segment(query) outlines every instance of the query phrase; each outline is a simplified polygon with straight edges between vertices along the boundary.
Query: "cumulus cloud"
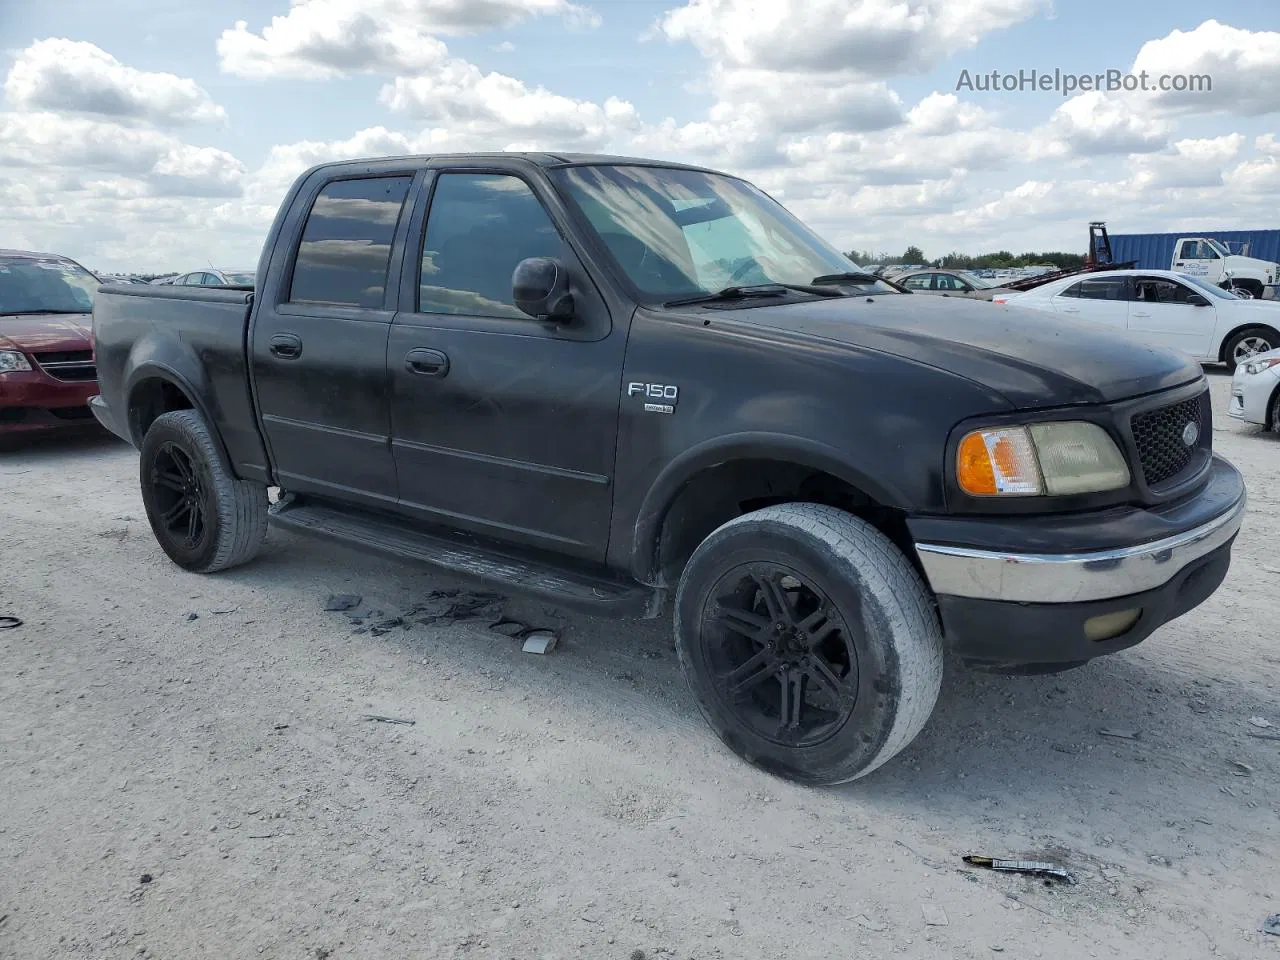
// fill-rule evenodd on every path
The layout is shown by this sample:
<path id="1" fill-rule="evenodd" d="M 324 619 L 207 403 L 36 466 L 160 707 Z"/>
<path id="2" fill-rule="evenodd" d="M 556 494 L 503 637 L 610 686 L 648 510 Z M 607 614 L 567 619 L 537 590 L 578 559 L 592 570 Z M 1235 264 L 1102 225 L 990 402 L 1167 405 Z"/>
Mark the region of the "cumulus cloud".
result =
<path id="1" fill-rule="evenodd" d="M 448 128 L 455 136 L 497 143 L 520 139 L 566 148 L 599 149 L 609 141 L 615 126 L 627 124 L 634 115 L 634 108 L 627 102 L 611 98 L 602 104 L 563 97 L 539 87 L 531 88 L 518 79 L 495 72 L 485 73 L 464 60 L 452 59 L 429 73 L 414 77 L 399 77 L 382 89 L 379 100 L 390 109 L 425 124 Z"/>
<path id="2" fill-rule="evenodd" d="M 1171 151 L 1135 157 L 1133 183 L 1138 188 L 1162 187 L 1169 188 L 1221 186 L 1224 182 L 1224 173 L 1229 163 L 1237 157 L 1246 139 L 1242 134 L 1232 134 L 1214 138 L 1181 140 L 1174 143 Z"/>
<path id="3" fill-rule="evenodd" d="M 1165 37 L 1145 43 L 1136 55 L 1131 71 L 1136 74 L 1146 70 L 1154 84 L 1162 76 L 1208 75 L 1212 82 L 1210 90 L 1158 91 L 1148 94 L 1151 105 L 1172 111 L 1190 113 L 1220 112 L 1243 117 L 1263 115 L 1280 111 L 1280 32 L 1247 30 L 1226 25 L 1211 19 L 1190 31 L 1174 30 Z"/>
<path id="4" fill-rule="evenodd" d="M 1112 98 L 1103 93 L 1094 91 L 1073 97 L 1057 109 L 1044 130 L 1046 136 L 1058 139 L 1073 153 L 1086 156 L 1151 152 L 1166 147 L 1172 127 L 1167 121 L 1147 114 L 1137 105 L 1129 101 Z"/>
<path id="5" fill-rule="evenodd" d="M 559 15 L 576 27 L 595 25 L 599 19 L 588 10 L 564 0 L 292 0 L 288 13 L 275 17 L 258 34 L 250 30 L 248 22 L 241 20 L 219 37 L 217 49 L 223 71 L 245 77 L 294 76 L 315 79 L 336 77 L 355 73 L 416 74 L 444 61 L 448 51 L 438 35 L 464 34 L 508 26 L 530 16 Z"/>
<path id="6" fill-rule="evenodd" d="M 171 196 L 238 196 L 242 189 L 243 166 L 226 151 L 189 146 L 174 136 L 155 130 L 113 124 L 82 117 L 43 112 L 30 114 L 0 113 L 0 167 L 45 169 L 54 171 L 104 174 L 108 183 L 120 184 L 120 178 L 136 181 L 136 191 Z"/>
<path id="7" fill-rule="evenodd" d="M 243 191 L 243 180 L 245 169 L 242 163 L 232 155 L 219 149 L 181 144 L 172 147 L 155 162 L 147 177 L 154 194 L 199 197 L 238 197 Z"/>
<path id="8" fill-rule="evenodd" d="M 685 6 L 666 12 L 658 26 L 669 39 L 690 41 L 707 57 L 718 64 L 793 72 L 823 72 L 853 70 L 878 78 L 927 68 L 945 56 L 974 47 L 984 35 L 1010 26 L 1050 9 L 1047 0 L 774 0 L 689 0 Z"/>
<path id="9" fill-rule="evenodd" d="M 71 112 L 125 121 L 138 121 L 165 126 L 224 120 L 226 114 L 195 81 L 168 73 L 146 72 L 125 65 L 110 54 L 91 43 L 58 38 L 38 40 L 18 54 L 5 80 L 5 93 L 10 104 L 17 110 Z"/>

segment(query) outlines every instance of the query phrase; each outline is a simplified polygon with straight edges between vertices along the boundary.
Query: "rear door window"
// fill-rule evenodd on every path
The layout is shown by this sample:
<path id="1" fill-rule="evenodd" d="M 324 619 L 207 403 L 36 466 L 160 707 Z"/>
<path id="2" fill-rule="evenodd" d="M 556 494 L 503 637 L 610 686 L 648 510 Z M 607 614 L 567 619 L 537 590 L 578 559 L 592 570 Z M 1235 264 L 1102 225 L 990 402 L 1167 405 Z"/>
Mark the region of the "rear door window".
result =
<path id="1" fill-rule="evenodd" d="M 1076 292 L 1063 294 L 1084 299 L 1107 300 L 1116 301 L 1125 299 L 1125 282 L 1123 278 L 1109 278 L 1084 280 L 1068 289 Z"/>
<path id="2" fill-rule="evenodd" d="M 381 309 L 384 305 L 393 240 L 413 179 L 410 175 L 334 181 L 325 186 L 317 197 L 308 216 L 293 273 L 289 301 Z"/>

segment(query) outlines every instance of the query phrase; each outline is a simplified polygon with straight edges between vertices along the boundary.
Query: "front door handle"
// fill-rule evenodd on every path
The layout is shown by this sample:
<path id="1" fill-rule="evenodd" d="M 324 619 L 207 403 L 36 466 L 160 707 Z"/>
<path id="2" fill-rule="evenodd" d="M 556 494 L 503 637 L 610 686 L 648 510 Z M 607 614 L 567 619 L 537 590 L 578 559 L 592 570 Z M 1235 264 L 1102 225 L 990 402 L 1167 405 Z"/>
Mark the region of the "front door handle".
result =
<path id="1" fill-rule="evenodd" d="M 442 377 L 448 374 L 450 366 L 449 360 L 446 354 L 438 350 L 422 348 L 417 348 L 409 352 L 405 358 L 405 367 L 411 373 L 426 376 Z"/>
<path id="2" fill-rule="evenodd" d="M 1146 312 L 1134 312 L 1130 316 L 1141 318 L 1149 318 L 1150 314 Z"/>
<path id="3" fill-rule="evenodd" d="M 1062 309 L 1062 312 L 1067 313 L 1080 313 L 1079 308 L 1066 307 Z"/>
<path id="4" fill-rule="evenodd" d="M 278 334 L 271 337 L 269 343 L 269 351 L 275 358 L 291 360 L 299 358 L 302 353 L 302 342 L 300 338 L 291 334 Z"/>

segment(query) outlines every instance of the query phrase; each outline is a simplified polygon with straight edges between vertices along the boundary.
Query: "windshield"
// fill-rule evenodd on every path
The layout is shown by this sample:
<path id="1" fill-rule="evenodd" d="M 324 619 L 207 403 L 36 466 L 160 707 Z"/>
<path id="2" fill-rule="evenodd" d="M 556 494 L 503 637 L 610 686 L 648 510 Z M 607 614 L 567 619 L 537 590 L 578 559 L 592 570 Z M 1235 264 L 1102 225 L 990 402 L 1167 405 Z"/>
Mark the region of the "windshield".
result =
<path id="1" fill-rule="evenodd" d="M 1230 255 L 1230 253 L 1226 247 L 1220 242 L 1214 239 L 1206 239 L 1206 243 L 1222 257 L 1226 257 Z"/>
<path id="2" fill-rule="evenodd" d="M 967 271 L 961 271 L 958 275 L 965 281 L 976 289 L 988 289 L 995 288 L 999 285 Z"/>
<path id="3" fill-rule="evenodd" d="M 1179 274 L 1179 279 L 1191 284 L 1204 293 L 1211 297 L 1226 300 L 1237 300 L 1241 299 L 1233 293 L 1195 276 Z"/>
<path id="4" fill-rule="evenodd" d="M 68 261 L 48 259 L 0 258 L 0 315 L 46 313 L 88 313 L 92 311 L 94 295 L 100 284 L 99 279 L 77 264 Z"/>
<path id="5" fill-rule="evenodd" d="M 557 172 L 557 183 L 581 212 L 629 279 L 645 298 L 664 301 L 716 292 L 727 287 L 769 284 L 810 284 L 817 278 L 861 271 L 858 266 L 811 231 L 784 208 L 751 185 L 727 176 L 671 168 L 603 165 L 567 168 Z M 869 288 L 875 292 L 895 292 L 885 284 L 875 283 Z"/>

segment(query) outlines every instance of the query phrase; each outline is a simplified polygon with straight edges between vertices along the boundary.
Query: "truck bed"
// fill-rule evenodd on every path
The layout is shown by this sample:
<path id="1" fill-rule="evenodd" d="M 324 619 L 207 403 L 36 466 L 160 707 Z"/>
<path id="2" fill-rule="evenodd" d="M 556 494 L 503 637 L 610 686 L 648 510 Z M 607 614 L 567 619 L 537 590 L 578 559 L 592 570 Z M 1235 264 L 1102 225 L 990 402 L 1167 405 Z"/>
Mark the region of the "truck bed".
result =
<path id="1" fill-rule="evenodd" d="M 184 379 L 188 395 L 199 399 L 210 422 L 217 424 L 228 455 L 240 477 L 267 478 L 267 455 L 257 424 L 246 352 L 247 327 L 254 294 L 249 288 L 219 288 L 103 285 L 96 295 L 94 310 L 95 350 L 101 395 L 107 407 L 121 420 L 127 418 L 131 399 L 145 380 L 148 362 L 167 367 Z M 117 422 L 114 431 L 137 446 L 142 441 L 133 422 Z M 124 380 L 126 368 L 132 371 L 128 383 Z M 192 362 L 193 351 L 203 362 Z"/>

